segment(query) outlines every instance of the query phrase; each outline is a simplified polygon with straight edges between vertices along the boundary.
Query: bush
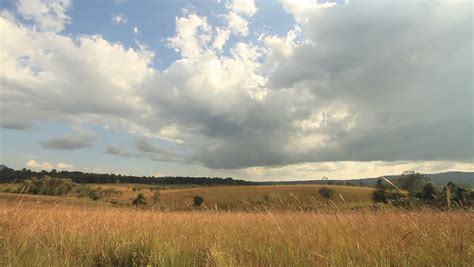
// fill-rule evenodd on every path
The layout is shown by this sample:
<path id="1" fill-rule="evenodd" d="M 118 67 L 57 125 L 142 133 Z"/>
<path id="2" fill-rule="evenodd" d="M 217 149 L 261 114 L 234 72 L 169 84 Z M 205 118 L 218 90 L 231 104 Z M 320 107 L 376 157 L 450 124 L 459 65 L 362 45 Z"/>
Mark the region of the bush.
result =
<path id="1" fill-rule="evenodd" d="M 132 204 L 138 208 L 139 206 L 146 205 L 146 201 L 145 197 L 143 193 L 139 193 L 137 196 L 137 198 L 133 200 Z"/>
<path id="2" fill-rule="evenodd" d="M 330 199 L 334 194 L 334 190 L 331 189 L 326 187 L 323 187 L 319 189 L 319 193 L 323 198 Z"/>
<path id="3" fill-rule="evenodd" d="M 380 188 L 373 192 L 373 201 L 376 202 L 387 203 L 388 198 L 387 193 L 384 189 Z"/>
<path id="4" fill-rule="evenodd" d="M 70 179 L 52 178 L 48 176 L 45 176 L 39 179 L 35 177 L 28 179 L 24 180 L 22 186 L 18 188 L 18 193 L 22 193 L 42 195 L 51 195 L 58 196 L 65 195 L 73 191 L 74 187 L 76 186 Z"/>
<path id="5" fill-rule="evenodd" d="M 194 196 L 193 200 L 195 208 L 196 207 L 197 207 L 201 206 L 204 202 L 204 198 L 200 196 Z"/>

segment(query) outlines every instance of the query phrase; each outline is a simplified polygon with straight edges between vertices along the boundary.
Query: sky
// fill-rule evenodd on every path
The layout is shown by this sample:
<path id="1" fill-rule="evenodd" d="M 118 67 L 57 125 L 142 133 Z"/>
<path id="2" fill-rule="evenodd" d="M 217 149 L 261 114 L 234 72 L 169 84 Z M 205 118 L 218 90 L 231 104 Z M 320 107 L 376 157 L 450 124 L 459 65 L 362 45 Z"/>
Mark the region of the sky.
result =
<path id="1" fill-rule="evenodd" d="M 474 171 L 474 116 L 472 3 L 468 1 L 364 1 L 266 0 L 140 1 L 2 0 L 0 5 L 0 163 L 13 168 L 72 170 L 153 176 L 206 176 L 231 177 L 255 181 L 270 180 L 346 179 L 397 174 L 409 170 L 425 173 L 452 171 Z"/>

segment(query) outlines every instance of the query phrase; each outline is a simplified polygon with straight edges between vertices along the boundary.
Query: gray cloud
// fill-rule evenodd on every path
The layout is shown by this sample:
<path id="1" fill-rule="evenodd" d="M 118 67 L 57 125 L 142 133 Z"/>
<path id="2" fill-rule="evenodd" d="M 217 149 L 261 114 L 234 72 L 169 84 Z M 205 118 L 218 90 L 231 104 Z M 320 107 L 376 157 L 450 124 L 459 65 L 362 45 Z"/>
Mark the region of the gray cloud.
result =
<path id="1" fill-rule="evenodd" d="M 46 148 L 71 150 L 76 149 L 91 147 L 92 142 L 97 139 L 97 135 L 93 132 L 88 130 L 82 129 L 78 129 L 72 133 L 66 133 L 53 138 L 47 141 L 41 142 L 42 147 Z"/>
<path id="2" fill-rule="evenodd" d="M 157 144 L 151 142 L 144 137 L 138 137 L 135 141 L 135 145 L 137 150 L 133 151 L 128 150 L 123 146 L 119 144 L 113 144 L 106 147 L 106 153 L 118 156 L 125 157 L 145 158 L 156 161 L 180 161 L 184 162 L 185 158 L 183 154 L 172 150 L 171 148 L 164 148 Z"/>
<path id="3" fill-rule="evenodd" d="M 117 144 L 113 144 L 106 147 L 106 153 L 113 155 L 124 157 L 129 157 L 136 156 L 132 153 L 131 153 L 125 149 L 122 145 Z"/>
<path id="4" fill-rule="evenodd" d="M 281 59 L 274 70 L 269 74 L 268 92 L 263 102 L 255 102 L 242 96 L 233 116 L 221 113 L 216 114 L 209 108 L 182 109 L 188 105 L 181 99 L 173 99 L 175 107 L 166 102 L 170 117 L 185 124 L 197 124 L 205 141 L 196 146 L 196 160 L 212 168 L 238 168 L 252 166 L 285 165 L 289 163 L 352 160 L 356 161 L 393 160 L 454 160 L 473 159 L 473 142 L 472 39 L 471 16 L 468 3 L 440 3 L 436 5 L 399 2 L 382 3 L 351 1 L 349 6 L 329 8 L 313 14 L 302 26 L 301 37 L 303 41 L 289 56 Z M 318 114 L 326 114 L 326 120 L 307 130 L 293 126 Z M 316 142 L 319 135 L 322 143 L 311 148 L 312 136 Z"/>

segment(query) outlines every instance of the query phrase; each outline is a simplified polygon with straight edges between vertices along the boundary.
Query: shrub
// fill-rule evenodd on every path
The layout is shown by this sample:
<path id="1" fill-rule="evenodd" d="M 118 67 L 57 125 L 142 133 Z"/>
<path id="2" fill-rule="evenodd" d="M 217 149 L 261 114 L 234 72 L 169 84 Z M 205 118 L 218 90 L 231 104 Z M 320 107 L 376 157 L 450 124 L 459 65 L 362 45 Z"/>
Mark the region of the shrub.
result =
<path id="1" fill-rule="evenodd" d="M 142 205 L 146 205 L 146 200 L 143 193 L 139 193 L 137 196 L 137 198 L 133 200 L 132 204 L 138 208 L 138 207 Z"/>
<path id="2" fill-rule="evenodd" d="M 331 189 L 326 187 L 323 187 L 319 189 L 319 193 L 323 198 L 330 199 L 334 194 L 334 190 Z"/>
<path id="3" fill-rule="evenodd" d="M 373 200 L 374 202 L 378 202 L 387 203 L 388 198 L 387 193 L 384 189 L 380 188 L 373 192 Z"/>
<path id="4" fill-rule="evenodd" d="M 195 208 L 196 207 L 197 207 L 201 206 L 204 202 L 204 198 L 200 196 L 194 196 L 193 200 Z"/>
<path id="5" fill-rule="evenodd" d="M 31 179 L 27 179 L 23 181 L 22 186 L 18 188 L 18 193 L 22 193 L 42 195 L 53 195 L 58 196 L 65 195 L 73 191 L 75 184 L 69 179 L 53 178 L 46 176 L 39 179 L 33 176 Z"/>

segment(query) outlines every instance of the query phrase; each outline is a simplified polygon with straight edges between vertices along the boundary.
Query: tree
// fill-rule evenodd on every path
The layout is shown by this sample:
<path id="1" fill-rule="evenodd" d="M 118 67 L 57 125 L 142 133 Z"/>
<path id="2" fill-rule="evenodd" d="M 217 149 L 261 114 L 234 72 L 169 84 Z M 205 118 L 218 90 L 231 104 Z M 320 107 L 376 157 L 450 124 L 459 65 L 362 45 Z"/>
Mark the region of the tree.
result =
<path id="1" fill-rule="evenodd" d="M 195 208 L 196 207 L 197 207 L 201 206 L 204 202 L 204 198 L 200 196 L 194 196 L 193 200 Z"/>
<path id="2" fill-rule="evenodd" d="M 381 189 L 386 190 L 387 188 L 387 182 L 386 182 L 382 179 L 378 179 L 376 184 L 376 188 L 379 189 Z"/>
<path id="3" fill-rule="evenodd" d="M 137 198 L 133 200 L 132 204 L 138 209 L 138 207 L 142 205 L 146 205 L 146 200 L 143 193 L 138 193 Z"/>
<path id="4" fill-rule="evenodd" d="M 434 200 L 437 193 L 435 188 L 434 187 L 431 183 L 428 183 L 424 185 L 422 193 L 422 198 L 427 201 L 429 201 Z"/>
<path id="5" fill-rule="evenodd" d="M 373 192 L 373 200 L 374 202 L 378 202 L 387 203 L 388 201 L 388 197 L 387 193 L 383 188 L 379 188 Z"/>
<path id="6" fill-rule="evenodd" d="M 333 196 L 334 192 L 335 191 L 331 189 L 326 187 L 323 187 L 319 189 L 319 194 L 324 198 L 329 199 Z"/>
<path id="7" fill-rule="evenodd" d="M 402 175 L 401 177 L 396 180 L 396 184 L 402 189 L 407 191 L 411 194 L 422 191 L 423 187 L 427 181 L 428 180 L 423 174 L 419 173 L 411 173 L 407 175 Z"/>

